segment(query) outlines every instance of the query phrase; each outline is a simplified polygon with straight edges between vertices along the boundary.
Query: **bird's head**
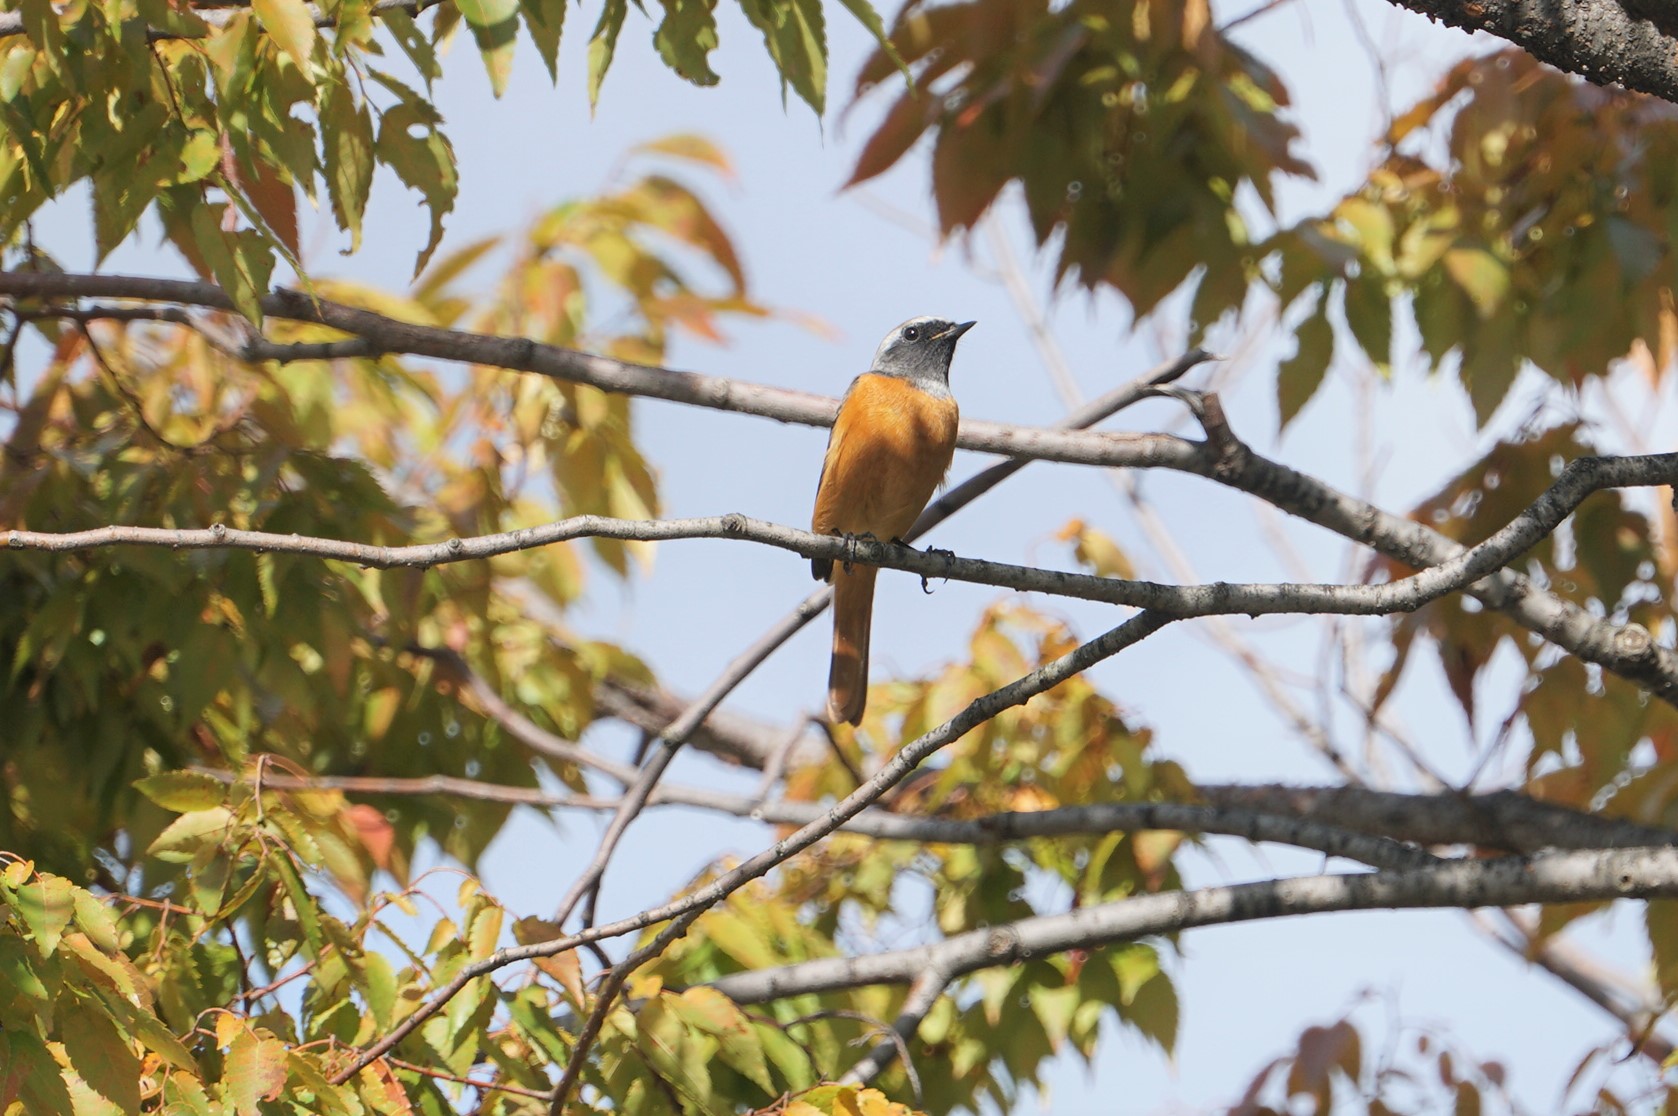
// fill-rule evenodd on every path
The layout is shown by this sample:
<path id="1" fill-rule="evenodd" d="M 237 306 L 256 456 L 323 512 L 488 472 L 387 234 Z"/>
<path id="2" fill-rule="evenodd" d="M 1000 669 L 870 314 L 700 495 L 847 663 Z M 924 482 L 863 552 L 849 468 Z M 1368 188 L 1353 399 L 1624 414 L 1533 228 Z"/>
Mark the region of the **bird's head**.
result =
<path id="1" fill-rule="evenodd" d="M 905 321 L 887 334 L 880 344 L 874 357 L 871 370 L 920 382 L 932 382 L 947 385 L 950 363 L 958 340 L 975 322 L 956 323 L 936 316 L 920 316 Z"/>

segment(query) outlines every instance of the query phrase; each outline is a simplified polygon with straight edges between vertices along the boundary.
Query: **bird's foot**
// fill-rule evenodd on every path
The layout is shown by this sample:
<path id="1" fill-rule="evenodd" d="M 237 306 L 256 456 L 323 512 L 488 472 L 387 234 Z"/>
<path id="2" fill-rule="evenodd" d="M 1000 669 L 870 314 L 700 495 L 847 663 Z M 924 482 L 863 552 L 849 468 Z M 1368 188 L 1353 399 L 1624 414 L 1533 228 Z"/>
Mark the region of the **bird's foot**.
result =
<path id="1" fill-rule="evenodd" d="M 871 532 L 851 533 L 842 534 L 847 544 L 847 554 L 842 563 L 844 571 L 848 574 L 852 572 L 852 566 L 856 559 L 856 547 L 859 542 L 864 541 L 879 542 L 879 538 Z"/>
<path id="2" fill-rule="evenodd" d="M 947 566 L 952 565 L 957 555 L 954 551 L 946 549 L 929 547 L 923 552 L 929 556 L 937 556 L 943 558 Z M 921 574 L 920 579 L 923 592 L 930 595 L 933 591 L 929 583 L 929 575 Z M 942 579 L 948 581 L 947 575 Z"/>

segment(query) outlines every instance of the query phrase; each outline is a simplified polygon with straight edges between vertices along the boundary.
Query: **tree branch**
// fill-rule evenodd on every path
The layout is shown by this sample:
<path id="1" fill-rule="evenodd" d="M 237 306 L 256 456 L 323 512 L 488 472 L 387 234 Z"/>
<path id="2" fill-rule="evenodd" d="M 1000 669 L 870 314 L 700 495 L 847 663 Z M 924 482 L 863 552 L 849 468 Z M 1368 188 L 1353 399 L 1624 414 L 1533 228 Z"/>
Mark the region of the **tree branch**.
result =
<path id="1" fill-rule="evenodd" d="M 955 716 L 901 748 L 881 769 L 844 799 L 830 807 L 820 820 L 808 824 L 684 897 L 624 919 L 551 940 L 503 949 L 462 969 L 380 1041 L 371 1046 L 333 1078 L 340 1084 L 380 1057 L 440 1009 L 470 981 L 511 964 L 540 957 L 555 956 L 591 942 L 632 933 L 661 922 L 681 919 L 665 930 L 684 929 L 700 913 L 833 832 L 888 791 L 927 758 L 968 731 L 1143 640 L 1171 622 L 1171 618 L 1146 611 L 1005 686 L 974 700 Z M 613 971 L 627 976 L 634 953 Z"/>
<path id="2" fill-rule="evenodd" d="M 957 976 L 1050 953 L 1107 945 L 1199 927 L 1315 913 L 1373 909 L 1468 908 L 1678 896 L 1678 848 L 1546 852 L 1527 857 L 1452 860 L 1430 867 L 1357 874 L 1332 874 L 1140 896 L 970 932 L 924 946 L 861 957 L 831 958 L 730 975 L 708 983 L 740 1004 L 882 984 L 906 984 L 930 968 Z"/>
<path id="3" fill-rule="evenodd" d="M 1539 60 L 1600 85 L 1615 84 L 1678 104 L 1678 21 L 1668 4 L 1637 3 L 1632 0 L 1389 0 L 1394 4 L 1466 31 L 1485 31 L 1515 44 Z"/>
<path id="4" fill-rule="evenodd" d="M 1350 786 L 1322 787 L 1220 785 L 1198 787 L 1203 797 L 1215 805 L 1320 822 L 1337 828 L 1417 843 L 1424 846 L 1471 845 L 1481 848 L 1533 853 L 1544 848 L 1597 849 L 1678 845 L 1678 832 L 1582 812 L 1536 800 L 1519 792 L 1507 790 L 1485 794 L 1403 794 Z"/>
<path id="5" fill-rule="evenodd" d="M 919 552 L 908 547 L 877 540 L 821 535 L 736 514 L 676 520 L 626 520 L 600 516 L 578 516 L 537 527 L 436 543 L 386 547 L 355 542 L 241 530 L 218 524 L 199 530 L 114 526 L 61 534 L 13 529 L 5 537 L 10 548 L 62 552 L 121 544 L 188 549 L 238 549 L 301 554 L 352 561 L 362 566 L 426 568 L 456 561 L 480 559 L 582 537 L 646 540 L 736 538 L 764 543 L 803 555 L 904 570 L 922 575 L 1153 610 L 1178 618 L 1212 615 L 1281 613 L 1377 615 L 1412 611 L 1497 570 L 1549 533 L 1589 495 L 1606 487 L 1670 485 L 1678 481 L 1678 453 L 1626 457 L 1592 457 L 1573 460 L 1552 486 L 1511 522 L 1480 543 L 1408 577 L 1377 585 L 1216 583 L 1197 586 L 1173 586 Z M 767 639 L 734 666 L 748 673 L 776 644 Z M 734 684 L 725 678 L 714 701 L 696 716 L 700 720 Z M 666 731 L 684 736 L 695 726 L 683 723 Z"/>
<path id="6" fill-rule="evenodd" d="M 967 449 L 1070 463 L 1168 468 L 1200 475 L 1263 499 L 1278 508 L 1419 569 L 1437 565 L 1461 553 L 1462 546 L 1423 524 L 1392 514 L 1252 452 L 1219 423 L 1217 446 L 1160 435 L 1120 435 L 963 422 L 957 443 Z M 366 339 L 380 350 L 528 371 L 624 393 L 814 425 L 830 425 L 837 406 L 836 400 L 702 375 L 641 366 L 538 344 L 532 341 L 413 325 L 291 291 L 280 291 L 264 299 L 265 313 L 325 325 Z M 1658 645 L 1640 624 L 1612 624 L 1504 569 L 1470 590 L 1473 596 L 1583 660 L 1605 667 L 1678 707 L 1678 656 Z M 0 272 L 0 294 L 23 298 L 134 298 L 231 310 L 231 300 L 212 284 L 138 277 Z M 826 605 L 825 591 L 816 592 L 782 626 L 793 631 Z"/>
<path id="7" fill-rule="evenodd" d="M 1036 811 L 1004 812 L 968 819 L 948 819 L 901 814 L 875 807 L 860 812 L 840 826 L 843 831 L 878 839 L 937 844 L 988 846 L 1032 839 L 1098 836 L 1111 833 L 1150 830 L 1241 837 L 1253 842 L 1284 844 L 1380 867 L 1412 867 L 1435 863 L 1438 858 L 1403 841 L 1341 825 L 1238 806 L 1158 802 L 1117 802 L 1062 807 Z M 263 786 L 278 790 L 307 791 L 337 790 L 351 793 L 417 797 L 434 796 L 523 805 L 552 809 L 619 810 L 623 800 L 555 793 L 535 788 L 484 783 L 460 777 L 437 775 L 419 777 L 263 775 Z M 686 786 L 659 786 L 646 799 L 647 807 L 678 805 L 711 810 L 773 825 L 809 825 L 826 817 L 829 807 L 817 803 L 761 800 L 755 797 Z M 221 768 L 192 768 L 230 784 L 241 776 Z M 1677 845 L 1678 834 L 1654 833 Z"/>

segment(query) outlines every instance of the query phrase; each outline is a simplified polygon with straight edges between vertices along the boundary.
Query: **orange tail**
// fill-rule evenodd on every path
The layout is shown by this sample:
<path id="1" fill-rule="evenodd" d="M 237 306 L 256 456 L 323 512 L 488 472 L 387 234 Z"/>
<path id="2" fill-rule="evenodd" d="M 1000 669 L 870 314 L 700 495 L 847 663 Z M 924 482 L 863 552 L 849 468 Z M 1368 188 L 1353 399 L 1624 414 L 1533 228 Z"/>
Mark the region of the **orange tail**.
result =
<path id="1" fill-rule="evenodd" d="M 855 566 L 848 573 L 842 564 L 835 564 L 832 571 L 834 591 L 833 605 L 834 632 L 829 681 L 828 712 L 832 721 L 856 724 L 861 720 L 867 700 L 868 662 L 872 607 L 877 569 L 870 566 Z"/>

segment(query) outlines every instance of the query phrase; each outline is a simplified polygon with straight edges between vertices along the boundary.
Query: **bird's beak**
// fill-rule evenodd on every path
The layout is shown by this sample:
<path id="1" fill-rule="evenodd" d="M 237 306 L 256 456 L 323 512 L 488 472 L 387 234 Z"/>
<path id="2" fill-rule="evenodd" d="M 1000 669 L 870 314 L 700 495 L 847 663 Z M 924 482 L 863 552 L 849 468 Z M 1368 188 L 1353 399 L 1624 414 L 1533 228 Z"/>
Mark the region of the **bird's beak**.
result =
<path id="1" fill-rule="evenodd" d="M 953 343 L 976 324 L 976 321 L 967 321 L 953 326 L 939 335 L 938 339 L 948 339 Z"/>

